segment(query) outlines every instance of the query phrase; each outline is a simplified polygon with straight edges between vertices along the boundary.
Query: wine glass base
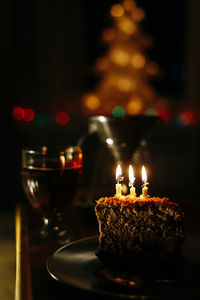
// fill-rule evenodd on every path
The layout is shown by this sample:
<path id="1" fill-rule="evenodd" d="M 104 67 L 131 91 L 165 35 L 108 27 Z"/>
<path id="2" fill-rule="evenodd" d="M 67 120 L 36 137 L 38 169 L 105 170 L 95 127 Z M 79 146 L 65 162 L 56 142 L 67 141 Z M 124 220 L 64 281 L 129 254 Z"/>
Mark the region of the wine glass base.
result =
<path id="1" fill-rule="evenodd" d="M 50 231 L 49 228 L 42 228 L 41 230 L 34 232 L 30 235 L 30 243 L 32 244 L 48 246 L 53 245 L 51 246 L 56 245 L 61 246 L 71 242 L 75 240 L 75 236 L 68 230 L 65 229 L 59 230 L 57 228 L 53 229 L 52 227 Z"/>

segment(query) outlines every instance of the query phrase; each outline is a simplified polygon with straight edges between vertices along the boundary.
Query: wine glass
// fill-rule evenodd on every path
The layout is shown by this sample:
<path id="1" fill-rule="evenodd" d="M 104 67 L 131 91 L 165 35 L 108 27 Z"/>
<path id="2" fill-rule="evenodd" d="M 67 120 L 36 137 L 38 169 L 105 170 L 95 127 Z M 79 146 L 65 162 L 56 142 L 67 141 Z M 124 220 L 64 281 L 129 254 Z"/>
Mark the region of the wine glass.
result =
<path id="1" fill-rule="evenodd" d="M 97 115 L 88 118 L 88 128 L 86 132 L 82 134 L 77 143 L 82 148 L 84 155 L 84 168 L 83 185 L 87 192 L 85 202 L 90 207 L 95 207 L 95 200 L 106 195 L 113 195 L 114 191 L 114 182 L 116 166 L 120 163 L 124 170 L 128 170 L 129 164 L 133 164 L 136 175 L 140 174 L 141 165 L 144 165 L 151 169 L 150 164 L 151 162 L 149 154 L 148 144 L 153 128 L 158 126 L 161 122 L 160 118 L 156 116 L 139 115 L 129 116 L 128 115 L 122 118 L 116 118 L 109 116 Z M 129 188 L 125 178 L 123 185 L 124 190 Z M 136 181 L 136 188 L 141 188 Z"/>
<path id="2" fill-rule="evenodd" d="M 62 244 L 70 241 L 70 237 L 67 230 L 64 226 L 63 217 L 75 198 L 77 193 L 78 187 L 80 183 L 80 179 L 82 172 L 82 152 L 81 147 L 71 146 L 64 149 L 55 151 L 44 146 L 38 150 L 26 149 L 22 149 L 22 167 L 21 171 L 22 183 L 25 194 L 33 208 L 37 210 L 41 214 L 43 222 L 41 230 L 35 234 L 34 241 L 44 244 L 48 244 L 57 243 Z"/>

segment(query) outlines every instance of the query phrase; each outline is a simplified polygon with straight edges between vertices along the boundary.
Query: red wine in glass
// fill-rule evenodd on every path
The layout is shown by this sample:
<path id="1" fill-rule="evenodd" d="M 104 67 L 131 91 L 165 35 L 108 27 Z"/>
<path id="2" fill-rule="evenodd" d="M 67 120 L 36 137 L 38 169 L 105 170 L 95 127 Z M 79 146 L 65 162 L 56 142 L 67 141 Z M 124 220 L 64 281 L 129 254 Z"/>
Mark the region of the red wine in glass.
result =
<path id="1" fill-rule="evenodd" d="M 22 182 L 24 189 L 26 195 L 30 202 L 32 206 L 40 212 L 44 217 L 49 217 L 53 214 L 64 214 L 71 204 L 75 198 L 78 187 L 80 183 L 80 177 L 82 173 L 82 167 L 78 167 L 76 168 L 68 168 L 63 170 L 53 169 L 41 169 L 37 168 L 33 169 L 26 168 L 22 168 L 21 174 L 22 178 Z"/>
<path id="2" fill-rule="evenodd" d="M 64 240 L 69 241 L 69 237 L 67 237 L 67 230 L 63 228 L 62 219 L 68 209 L 76 197 L 79 185 L 80 185 L 82 170 L 82 155 L 80 147 L 70 147 L 56 154 L 48 153 L 46 148 L 41 151 L 23 150 L 22 154 L 22 167 L 21 171 L 22 183 L 25 194 L 33 208 L 37 210 L 42 215 L 44 223 L 40 233 L 41 241 L 48 242 L 53 242 Z"/>

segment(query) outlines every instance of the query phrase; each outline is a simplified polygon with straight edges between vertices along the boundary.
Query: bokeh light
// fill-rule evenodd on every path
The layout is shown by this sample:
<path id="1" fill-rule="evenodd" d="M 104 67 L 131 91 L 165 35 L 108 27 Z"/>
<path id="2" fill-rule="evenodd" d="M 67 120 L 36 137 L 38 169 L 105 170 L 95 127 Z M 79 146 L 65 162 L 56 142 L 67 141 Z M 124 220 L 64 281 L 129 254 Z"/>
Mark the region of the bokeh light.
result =
<path id="1" fill-rule="evenodd" d="M 112 113 L 113 117 L 117 118 L 121 118 L 125 116 L 126 113 L 124 108 L 121 106 L 116 106 L 112 111 Z"/>
<path id="2" fill-rule="evenodd" d="M 24 119 L 26 122 L 30 122 L 34 120 L 35 114 L 33 110 L 29 108 L 28 108 L 24 110 Z"/>
<path id="3" fill-rule="evenodd" d="M 118 89 L 122 92 L 127 92 L 131 89 L 132 83 L 130 79 L 128 78 L 120 78 L 117 83 L 117 85 Z"/>
<path id="4" fill-rule="evenodd" d="M 108 138 L 107 137 L 106 142 L 108 145 L 113 145 L 114 142 L 112 138 Z"/>
<path id="5" fill-rule="evenodd" d="M 142 108 L 142 102 L 141 98 L 140 98 L 136 96 L 132 98 L 131 98 L 129 102 L 128 103 L 126 108 L 128 113 L 131 114 L 136 114 L 140 113 L 140 112 Z"/>
<path id="6" fill-rule="evenodd" d="M 130 60 L 130 56 L 129 55 L 126 51 L 119 49 L 115 49 L 111 52 L 110 56 L 111 54 L 111 60 L 117 64 L 121 66 L 125 66 L 129 64 Z"/>
<path id="7" fill-rule="evenodd" d="M 137 8 L 133 11 L 132 15 L 133 19 L 138 22 L 142 21 L 145 17 L 145 13 L 143 9 L 139 8 Z"/>
<path id="8" fill-rule="evenodd" d="M 134 67 L 140 69 L 138 68 L 143 68 L 145 64 L 146 60 L 145 62 L 145 57 L 143 55 L 139 54 L 135 54 L 132 59 L 131 62 Z"/>
<path id="9" fill-rule="evenodd" d="M 162 121 L 167 122 L 169 119 L 169 110 L 166 108 L 159 108 L 158 111 L 158 115 Z"/>
<path id="10" fill-rule="evenodd" d="M 113 17 L 121 17 L 124 13 L 124 9 L 122 5 L 118 4 L 114 4 L 111 8 L 110 12 Z"/>
<path id="11" fill-rule="evenodd" d="M 14 109 L 13 107 L 12 114 L 13 118 L 16 120 L 22 120 L 24 117 L 24 109 L 21 107 L 15 107 Z"/>
<path id="12" fill-rule="evenodd" d="M 158 114 L 157 110 L 154 108 L 148 108 L 145 112 L 144 114 L 150 116 L 157 116 Z"/>
<path id="13" fill-rule="evenodd" d="M 130 19 L 126 18 L 121 18 L 119 21 L 119 28 L 125 33 L 129 35 L 131 35 L 136 31 L 136 27 L 135 23 L 133 23 Z"/>
<path id="14" fill-rule="evenodd" d="M 99 98 L 95 95 L 91 94 L 88 95 L 87 94 L 84 100 L 84 102 L 85 106 L 91 110 L 95 110 L 99 107 L 101 102 Z"/>
<path id="15" fill-rule="evenodd" d="M 189 126 L 189 125 L 193 125 L 195 122 L 195 117 L 194 113 L 188 110 L 182 112 L 177 116 L 176 120 L 176 124 L 182 127 Z"/>
<path id="16" fill-rule="evenodd" d="M 69 115 L 65 112 L 58 112 L 56 115 L 56 120 L 59 125 L 66 125 L 69 121 Z"/>
<path id="17" fill-rule="evenodd" d="M 46 117 L 42 114 L 37 114 L 34 119 L 34 122 L 37 127 L 43 127 L 46 123 Z"/>

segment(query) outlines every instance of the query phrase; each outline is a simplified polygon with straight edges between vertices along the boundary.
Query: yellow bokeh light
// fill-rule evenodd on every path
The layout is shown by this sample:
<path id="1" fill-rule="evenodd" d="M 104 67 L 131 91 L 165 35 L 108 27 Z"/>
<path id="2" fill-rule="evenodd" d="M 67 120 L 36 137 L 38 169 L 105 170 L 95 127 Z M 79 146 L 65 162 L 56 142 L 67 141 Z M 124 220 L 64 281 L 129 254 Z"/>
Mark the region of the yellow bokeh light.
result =
<path id="1" fill-rule="evenodd" d="M 130 79 L 126 78 L 122 78 L 118 80 L 117 85 L 118 89 L 123 92 L 127 92 L 131 89 L 132 83 Z"/>
<path id="2" fill-rule="evenodd" d="M 136 27 L 135 23 L 133 23 L 130 19 L 126 18 L 121 18 L 119 21 L 119 28 L 124 32 L 127 34 L 131 34 L 130 35 L 134 33 L 136 31 Z"/>
<path id="3" fill-rule="evenodd" d="M 114 49 L 111 53 L 111 60 L 116 63 L 120 65 L 120 66 L 124 66 L 128 65 L 130 61 L 130 57 L 128 53 L 126 51 L 119 49 Z"/>
<path id="4" fill-rule="evenodd" d="M 136 68 L 143 68 L 145 64 L 146 61 L 145 60 L 144 56 L 140 54 L 135 54 L 137 55 L 134 55 L 131 61 L 132 65 Z"/>
<path id="5" fill-rule="evenodd" d="M 126 108 L 128 113 L 131 114 L 137 114 L 141 111 L 142 107 L 142 101 L 139 97 L 135 96 L 136 97 L 131 98 L 129 102 L 128 103 Z"/>
<path id="6" fill-rule="evenodd" d="M 124 9 L 122 5 L 118 4 L 115 4 L 111 7 L 111 11 L 110 12 L 113 17 L 121 17 L 124 13 Z"/>
<path id="7" fill-rule="evenodd" d="M 133 19 L 138 22 L 142 21 L 145 17 L 145 13 L 143 9 L 139 8 L 138 8 L 134 10 L 132 14 Z"/>
<path id="8" fill-rule="evenodd" d="M 108 42 L 112 40 L 113 40 L 113 39 L 115 35 L 115 30 L 111 28 L 109 28 L 105 30 L 104 31 L 102 35 L 103 39 Z"/>
<path id="9" fill-rule="evenodd" d="M 90 109 L 91 110 L 96 110 L 100 105 L 100 100 L 96 95 L 90 94 L 86 96 L 85 99 L 84 103 L 86 107 Z"/>

